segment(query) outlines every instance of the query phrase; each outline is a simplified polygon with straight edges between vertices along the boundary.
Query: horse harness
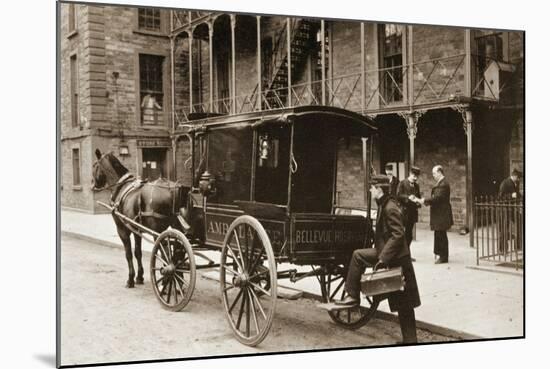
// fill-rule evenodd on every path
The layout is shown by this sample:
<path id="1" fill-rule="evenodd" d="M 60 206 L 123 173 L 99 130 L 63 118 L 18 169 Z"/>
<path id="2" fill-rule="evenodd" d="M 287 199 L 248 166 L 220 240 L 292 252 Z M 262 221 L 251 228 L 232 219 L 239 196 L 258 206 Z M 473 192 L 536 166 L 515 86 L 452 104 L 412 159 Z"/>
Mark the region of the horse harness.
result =
<path id="1" fill-rule="evenodd" d="M 139 179 L 135 179 L 133 175 L 129 173 L 120 178 L 117 183 L 119 186 L 113 193 L 111 197 L 112 213 L 116 211 L 120 211 L 119 207 L 131 193 L 143 187 L 147 182 L 151 188 L 151 203 L 153 200 L 153 192 L 156 187 L 166 188 L 170 190 L 174 190 L 178 188 L 177 184 L 173 186 L 165 186 L 158 183 L 159 179 L 152 182 L 143 181 Z M 140 223 L 141 223 L 143 217 L 153 217 L 159 219 L 166 219 L 170 216 L 153 211 L 142 211 L 141 201 L 141 196 L 137 197 L 138 205 L 138 213 L 134 219 Z M 173 212 L 174 214 L 176 210 L 176 194 L 171 192 Z M 128 182 L 130 185 L 124 187 Z"/>

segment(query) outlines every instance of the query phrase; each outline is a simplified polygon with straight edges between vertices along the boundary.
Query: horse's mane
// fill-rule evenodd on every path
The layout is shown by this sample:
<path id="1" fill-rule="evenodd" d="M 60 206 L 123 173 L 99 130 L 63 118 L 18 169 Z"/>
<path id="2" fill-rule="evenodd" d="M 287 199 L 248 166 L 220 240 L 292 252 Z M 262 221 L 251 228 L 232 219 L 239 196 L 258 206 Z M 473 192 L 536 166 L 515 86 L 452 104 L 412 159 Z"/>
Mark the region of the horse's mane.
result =
<path id="1" fill-rule="evenodd" d="M 113 168 L 119 177 L 121 177 L 127 173 L 129 172 L 127 168 L 122 165 L 118 159 L 114 155 L 110 154 L 109 153 L 108 158 L 110 163 Z"/>

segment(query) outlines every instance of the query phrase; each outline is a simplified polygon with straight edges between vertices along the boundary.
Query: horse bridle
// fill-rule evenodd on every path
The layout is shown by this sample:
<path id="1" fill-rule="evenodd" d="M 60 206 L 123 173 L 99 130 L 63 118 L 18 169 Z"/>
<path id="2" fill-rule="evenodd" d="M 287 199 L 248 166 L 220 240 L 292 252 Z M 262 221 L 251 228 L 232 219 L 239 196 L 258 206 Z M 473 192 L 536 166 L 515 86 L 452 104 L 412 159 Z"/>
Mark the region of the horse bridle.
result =
<path id="1" fill-rule="evenodd" d="M 96 192 L 100 192 L 106 190 L 119 186 L 123 184 L 131 178 L 133 178 L 133 175 L 129 172 L 126 173 L 126 174 L 119 178 L 117 182 L 111 185 L 101 187 L 101 188 L 96 187 L 95 183 L 95 179 L 94 178 L 94 183 L 92 187 L 92 191 Z M 94 162 L 93 168 L 94 168 L 99 165 L 104 171 L 106 171 L 113 172 L 114 170 L 112 167 L 108 169 L 102 164 L 102 162 L 108 154 L 108 153 L 102 155 L 99 159 Z"/>

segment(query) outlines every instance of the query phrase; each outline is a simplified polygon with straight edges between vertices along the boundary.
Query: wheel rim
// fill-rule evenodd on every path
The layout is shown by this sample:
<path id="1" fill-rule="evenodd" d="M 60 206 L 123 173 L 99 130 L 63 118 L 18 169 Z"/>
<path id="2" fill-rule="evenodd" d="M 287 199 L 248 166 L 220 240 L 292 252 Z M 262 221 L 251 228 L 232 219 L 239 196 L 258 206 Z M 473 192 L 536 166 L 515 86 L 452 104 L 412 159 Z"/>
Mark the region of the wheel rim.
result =
<path id="1" fill-rule="evenodd" d="M 363 326 L 373 317 L 377 310 L 380 301 L 378 297 L 368 296 L 361 300 L 361 305 L 352 308 L 332 311 L 329 311 L 329 315 L 333 321 L 345 328 L 352 329 L 357 329 Z M 340 266 L 325 276 L 321 276 L 320 281 L 326 287 L 322 288 L 323 298 L 328 302 L 338 299 L 343 299 L 348 295 L 344 288 L 346 271 Z"/>
<path id="2" fill-rule="evenodd" d="M 269 239 L 260 223 L 252 217 L 244 216 L 237 219 L 230 227 L 226 236 L 221 256 L 221 271 L 220 275 L 222 298 L 228 321 L 235 335 L 239 341 L 247 345 L 254 346 L 263 341 L 271 326 L 275 310 L 277 296 L 276 285 L 276 266 Z"/>
<path id="3" fill-rule="evenodd" d="M 151 281 L 157 298 L 163 307 L 173 311 L 179 311 L 187 305 L 193 292 L 195 284 L 195 265 L 191 247 L 183 236 L 172 230 L 169 230 L 162 233 L 156 241 L 152 252 L 150 269 L 151 275 Z"/>

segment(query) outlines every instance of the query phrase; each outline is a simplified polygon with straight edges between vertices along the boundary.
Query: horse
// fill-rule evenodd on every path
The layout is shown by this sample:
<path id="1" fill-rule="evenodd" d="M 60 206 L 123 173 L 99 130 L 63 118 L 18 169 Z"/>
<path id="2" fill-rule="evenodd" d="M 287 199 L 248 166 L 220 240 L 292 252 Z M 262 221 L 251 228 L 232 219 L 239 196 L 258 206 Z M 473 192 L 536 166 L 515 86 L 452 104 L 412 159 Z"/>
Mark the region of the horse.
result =
<path id="1" fill-rule="evenodd" d="M 120 213 L 159 234 L 170 226 L 176 227 L 174 214 L 186 200 L 179 194 L 186 194 L 185 188 L 165 179 L 160 178 L 152 182 L 144 182 L 137 179 L 120 162 L 113 153 L 102 154 L 98 148 L 95 152 L 97 160 L 93 165 L 92 176 L 92 190 L 97 191 L 111 189 L 111 206 Z M 133 288 L 135 284 L 144 284 L 141 245 L 142 238 L 139 231 L 119 218 L 113 211 L 112 215 L 116 226 L 118 235 L 123 243 L 129 271 L 126 287 Z M 130 237 L 134 233 L 134 255 L 137 261 L 137 278 L 135 274 Z"/>

